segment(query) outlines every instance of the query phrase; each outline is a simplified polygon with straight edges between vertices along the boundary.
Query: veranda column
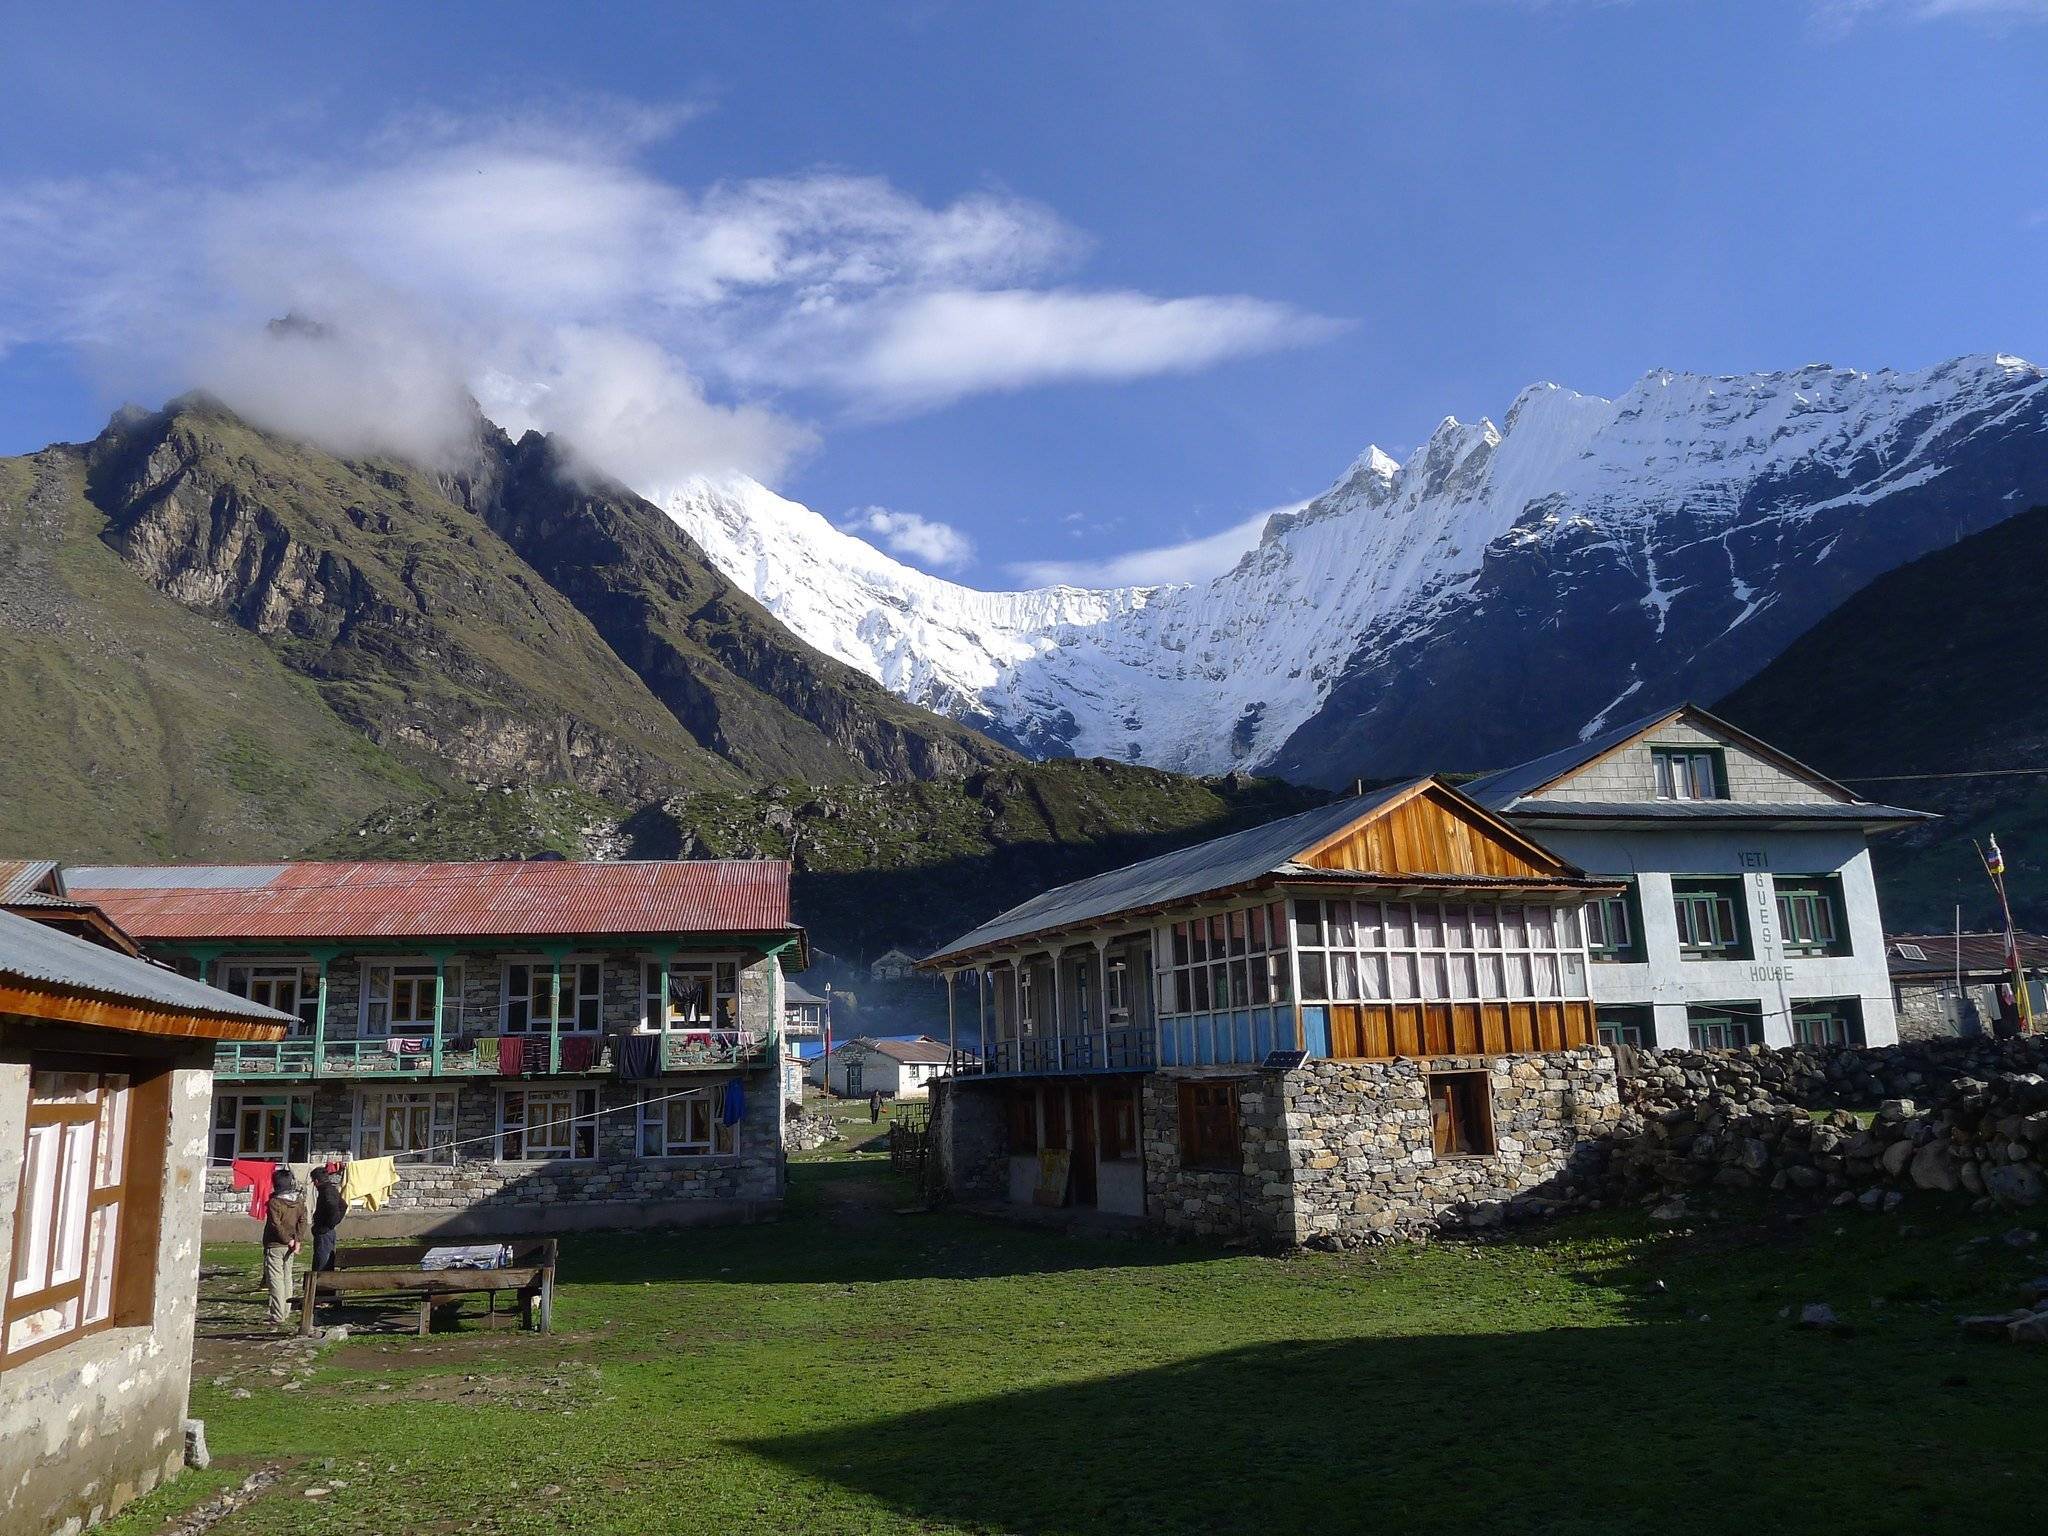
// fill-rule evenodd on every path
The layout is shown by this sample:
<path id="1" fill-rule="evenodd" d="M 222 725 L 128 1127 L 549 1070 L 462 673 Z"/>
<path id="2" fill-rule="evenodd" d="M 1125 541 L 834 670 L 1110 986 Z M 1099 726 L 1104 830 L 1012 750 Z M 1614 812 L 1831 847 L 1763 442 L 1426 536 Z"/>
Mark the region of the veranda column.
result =
<path id="1" fill-rule="evenodd" d="M 1107 982 L 1106 951 L 1110 940 L 1098 937 L 1094 942 L 1097 975 L 1096 1008 L 1099 1019 L 1097 1033 L 1099 1045 L 1095 1064 L 1099 1070 L 1110 1066 L 1108 1041 L 1110 1006 Z"/>
<path id="2" fill-rule="evenodd" d="M 437 1078 L 442 1075 L 443 1053 L 443 1020 L 445 1004 L 446 965 L 447 951 L 438 949 L 433 952 L 435 964 L 435 984 L 430 1063 L 430 1076 Z"/>

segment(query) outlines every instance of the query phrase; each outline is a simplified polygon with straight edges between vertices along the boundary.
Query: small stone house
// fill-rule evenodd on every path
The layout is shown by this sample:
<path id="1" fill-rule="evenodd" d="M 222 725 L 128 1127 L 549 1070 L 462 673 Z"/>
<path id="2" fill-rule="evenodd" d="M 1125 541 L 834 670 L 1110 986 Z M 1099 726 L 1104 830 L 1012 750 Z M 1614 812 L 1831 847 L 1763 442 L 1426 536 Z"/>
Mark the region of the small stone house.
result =
<path id="1" fill-rule="evenodd" d="M 918 975 L 917 958 L 901 948 L 892 947 L 876 958 L 869 967 L 871 979 L 879 981 L 899 981 L 915 979 Z"/>
<path id="2" fill-rule="evenodd" d="M 136 957 L 102 919 L 92 925 L 102 942 L 91 942 L 9 911 L 0 911 L 0 1340 L 0 1536 L 38 1536 L 97 1523 L 181 1469 L 191 1364 L 212 1066 L 217 1043 L 274 1047 L 288 1021 L 276 1010 L 219 992 Z M 68 928 L 79 904 L 53 898 Z"/>
<path id="3" fill-rule="evenodd" d="M 1894 934 L 1887 938 L 1887 957 L 1900 1038 L 1907 1041 L 1991 1035 L 2016 1024 L 2015 1011 L 2008 1008 L 2004 994 L 2013 984 L 2004 932 L 1954 932 L 1943 934 Z M 2020 932 L 2016 937 L 2035 1020 L 2048 1019 L 2048 937 Z"/>
<path id="4" fill-rule="evenodd" d="M 864 1098 L 879 1090 L 887 1098 L 924 1099 L 932 1083 L 948 1074 L 952 1055 L 945 1043 L 925 1037 L 909 1040 L 878 1039 L 862 1037 L 840 1044 L 825 1058 L 824 1073 L 829 1092 L 841 1097 Z"/>
<path id="5" fill-rule="evenodd" d="M 245 865 L 100 866 L 66 871 L 68 892 L 102 907 L 155 957 L 293 1019 L 281 1043 L 232 1042 L 219 1047 L 208 1129 L 208 1238 L 249 1237 L 248 1195 L 231 1187 L 236 1160 L 309 1164 L 392 1155 L 401 1181 L 378 1211 L 353 1210 L 343 1237 L 519 1233 L 763 1218 L 779 1210 L 783 1193 L 783 970 L 805 962 L 805 937 L 789 913 L 789 865 L 778 861 L 502 862 L 475 863 L 304 862 Z"/>
<path id="6" fill-rule="evenodd" d="M 981 1047 L 941 1090 L 935 1136 L 942 1174 L 956 1194 L 982 1200 L 1091 1207 L 1189 1233 L 1291 1244 L 1416 1228 L 1453 1211 L 1484 1223 L 1507 1201 L 1534 1199 L 1569 1182 L 1621 1114 L 1612 1053 L 1596 1046 L 1583 908 L 1612 890 L 1441 781 L 1424 777 L 1046 891 L 944 946 L 925 963 L 945 976 L 956 1030 L 963 989 L 975 1013 Z"/>

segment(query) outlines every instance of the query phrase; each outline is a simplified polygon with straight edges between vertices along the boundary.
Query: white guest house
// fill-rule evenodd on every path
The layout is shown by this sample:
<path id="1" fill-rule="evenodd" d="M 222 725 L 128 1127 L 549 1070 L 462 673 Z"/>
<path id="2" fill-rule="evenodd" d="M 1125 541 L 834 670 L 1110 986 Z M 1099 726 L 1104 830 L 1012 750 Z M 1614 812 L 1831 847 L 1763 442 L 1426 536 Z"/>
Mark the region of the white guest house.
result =
<path id="1" fill-rule="evenodd" d="M 1590 987 L 1603 1043 L 1711 1049 L 1801 1042 L 1886 1044 L 1899 1038 L 1885 940 L 1868 845 L 1869 836 L 1928 818 L 1925 813 L 1870 802 L 1696 706 L 1687 705 L 1625 724 L 1546 756 L 1465 784 L 1464 792 L 1590 873 L 1624 882 L 1624 890 L 1588 905 Z"/>

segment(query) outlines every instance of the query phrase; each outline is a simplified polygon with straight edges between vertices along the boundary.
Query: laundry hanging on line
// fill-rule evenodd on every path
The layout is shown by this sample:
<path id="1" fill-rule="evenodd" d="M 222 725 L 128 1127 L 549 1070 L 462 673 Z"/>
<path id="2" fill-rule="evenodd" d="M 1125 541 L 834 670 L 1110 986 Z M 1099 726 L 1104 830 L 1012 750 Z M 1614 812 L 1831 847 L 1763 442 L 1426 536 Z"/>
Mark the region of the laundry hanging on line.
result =
<path id="1" fill-rule="evenodd" d="M 231 1162 L 231 1189 L 238 1190 L 248 1187 L 252 1192 L 247 1215 L 259 1221 L 265 1218 L 273 1191 L 275 1178 L 279 1165 L 273 1161 L 249 1159 L 236 1159 Z"/>
<path id="2" fill-rule="evenodd" d="M 341 1192 L 343 1200 L 350 1205 L 361 1203 L 370 1211 L 376 1211 L 399 1182 L 394 1157 L 383 1157 L 351 1160 L 344 1169 Z"/>

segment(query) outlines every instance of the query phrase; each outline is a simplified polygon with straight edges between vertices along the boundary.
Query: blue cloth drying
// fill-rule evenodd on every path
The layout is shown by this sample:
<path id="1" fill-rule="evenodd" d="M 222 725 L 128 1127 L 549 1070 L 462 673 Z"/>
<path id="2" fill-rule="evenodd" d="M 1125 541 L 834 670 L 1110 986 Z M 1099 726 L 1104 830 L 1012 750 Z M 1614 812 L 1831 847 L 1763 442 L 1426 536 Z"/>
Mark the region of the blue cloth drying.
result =
<path id="1" fill-rule="evenodd" d="M 654 1035 L 628 1034 L 621 1037 L 616 1056 L 618 1077 L 625 1080 L 642 1080 L 660 1076 L 659 1037 Z"/>
<path id="2" fill-rule="evenodd" d="M 737 1125 L 744 1116 L 746 1103 L 744 1087 L 739 1077 L 729 1080 L 724 1092 L 721 1119 L 723 1125 L 729 1127 Z"/>

